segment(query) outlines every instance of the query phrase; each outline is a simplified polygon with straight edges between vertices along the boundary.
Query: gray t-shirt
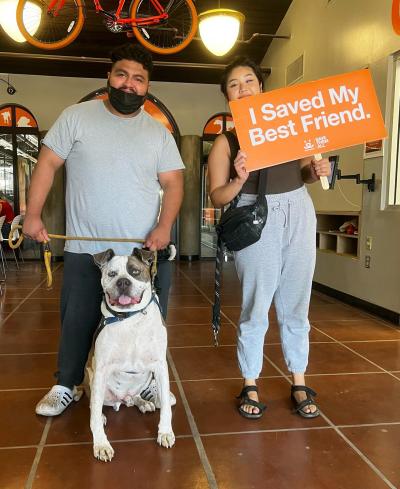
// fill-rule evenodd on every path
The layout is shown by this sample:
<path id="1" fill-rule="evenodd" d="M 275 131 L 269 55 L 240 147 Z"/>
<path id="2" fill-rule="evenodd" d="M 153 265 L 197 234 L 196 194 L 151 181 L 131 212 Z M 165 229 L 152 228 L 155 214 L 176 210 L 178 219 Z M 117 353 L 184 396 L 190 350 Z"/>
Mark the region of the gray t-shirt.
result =
<path id="1" fill-rule="evenodd" d="M 66 161 L 66 234 L 73 236 L 136 238 L 144 239 L 156 224 L 160 208 L 160 185 L 157 174 L 184 168 L 177 146 L 170 132 L 161 124 L 143 110 L 135 117 L 125 118 L 114 115 L 109 112 L 101 100 L 93 100 L 66 108 L 45 136 L 43 143 L 60 157 Z M 66 241 L 65 250 L 70 252 L 95 254 L 111 247 L 118 254 L 130 254 L 134 246 L 142 246 L 134 243 L 117 243 L 81 241 Z"/>

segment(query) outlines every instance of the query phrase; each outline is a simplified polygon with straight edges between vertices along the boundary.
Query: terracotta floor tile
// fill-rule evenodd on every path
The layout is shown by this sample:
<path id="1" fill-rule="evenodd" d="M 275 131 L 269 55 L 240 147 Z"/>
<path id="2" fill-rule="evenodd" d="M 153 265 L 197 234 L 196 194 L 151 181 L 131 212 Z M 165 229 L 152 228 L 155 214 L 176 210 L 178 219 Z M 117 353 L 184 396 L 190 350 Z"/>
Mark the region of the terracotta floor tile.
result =
<path id="1" fill-rule="evenodd" d="M 337 301 L 331 297 L 321 294 L 317 292 L 312 292 L 311 296 L 311 300 L 310 302 L 312 306 L 318 305 L 322 305 L 331 304 L 337 303 Z"/>
<path id="2" fill-rule="evenodd" d="M 307 420 L 293 413 L 290 398 L 290 384 L 283 378 L 261 378 L 257 381 L 259 388 L 259 397 L 261 401 L 267 404 L 267 409 L 262 418 L 255 420 L 249 420 L 240 415 L 237 409 L 239 402 L 236 398 L 242 389 L 242 380 L 214 380 L 190 382 L 183 382 L 183 387 L 196 423 L 201 434 L 249 431 L 258 430 L 303 428 L 321 426 L 327 426 L 322 417 Z"/>
<path id="3" fill-rule="evenodd" d="M 366 318 L 352 321 L 313 321 L 312 325 L 321 331 L 331 336 L 338 341 L 377 340 L 400 339 L 400 329 L 396 329 L 379 322 L 379 321 Z"/>
<path id="4" fill-rule="evenodd" d="M 285 432 L 205 437 L 202 438 L 206 451 L 215 473 L 219 489 L 268 488 L 291 489 L 295 488 L 326 489 L 334 488 L 349 489 L 361 488 L 366 489 L 383 489 L 388 487 L 373 471 L 333 430 L 311 430 L 298 432 Z"/>
<path id="5" fill-rule="evenodd" d="M 400 370 L 400 340 L 396 341 L 386 341 L 366 343 L 348 342 L 346 345 L 357 352 L 381 367 L 389 371 L 394 370 Z"/>
<path id="6" fill-rule="evenodd" d="M 35 407 L 39 399 L 45 394 L 46 390 L 24 390 L 22 391 L 0 391 L 0 447 L 22 446 L 38 444 L 40 441 L 46 421 L 46 419 L 35 414 Z"/>
<path id="7" fill-rule="evenodd" d="M 173 325 L 186 324 L 211 324 L 211 304 L 210 306 L 200 307 L 169 307 L 168 310 L 167 320 L 167 324 Z M 225 318 L 221 318 L 221 322 L 227 322 Z"/>
<path id="8" fill-rule="evenodd" d="M 179 374 L 181 380 L 214 379 L 240 377 L 240 372 L 238 367 L 235 346 L 221 346 L 217 347 L 211 346 L 210 347 L 175 349 L 170 350 L 174 362 Z M 274 375 L 280 375 L 269 363 L 265 361 L 261 376 Z"/>
<path id="9" fill-rule="evenodd" d="M 186 489 L 208 489 L 208 483 L 193 439 L 177 439 L 175 446 L 170 449 L 160 448 L 154 440 L 145 441 L 114 443 L 115 455 L 111 463 L 106 463 L 98 461 L 94 458 L 91 444 L 83 445 L 52 447 L 45 447 L 38 468 L 33 489 L 108 489 L 112 488 L 125 489 L 169 489 L 173 488 Z"/>
<path id="10" fill-rule="evenodd" d="M 4 330 L 13 329 L 11 330 L 20 329 L 25 331 L 32 330 L 38 330 L 45 329 L 47 330 L 60 328 L 60 313 L 58 312 L 43 312 L 21 313 L 19 312 L 13 313 L 11 317 L 5 322 L 0 323 L 1 328 Z"/>
<path id="11" fill-rule="evenodd" d="M 355 444 L 395 487 L 400 487 L 399 453 L 400 453 L 400 425 L 381 425 L 373 427 L 366 427 L 346 428 L 342 429 L 343 433 Z"/>
<path id="12" fill-rule="evenodd" d="M 184 307 L 200 307 L 204 306 L 208 307 L 209 306 L 211 307 L 210 303 L 203 295 L 199 294 L 193 295 L 187 295 L 171 296 L 169 299 L 169 307 L 177 307 L 175 308 Z"/>
<path id="13" fill-rule="evenodd" d="M 309 363 L 307 369 L 308 374 L 344 373 L 363 372 L 374 372 L 378 369 L 365 360 L 361 358 L 344 347 L 336 343 L 315 343 L 310 345 Z M 278 367 L 287 372 L 286 365 L 284 361 L 282 351 L 280 345 L 267 345 L 264 350 L 266 354 Z"/>
<path id="14" fill-rule="evenodd" d="M 53 354 L 47 355 L 32 354 L 30 355 L 0 355 L 0 389 L 40 388 L 54 385 L 54 379 L 53 374 L 56 370 L 57 355 Z"/>
<path id="15" fill-rule="evenodd" d="M 20 328 L 14 330 L 10 328 L 0 330 L 0 353 L 36 353 L 57 352 L 59 344 L 59 329 L 49 330 L 36 330 Z"/>
<path id="16" fill-rule="evenodd" d="M 379 423 L 400 422 L 400 382 L 388 374 L 358 374 L 353 375 L 312 376 L 308 378 L 308 383 L 318 394 L 317 400 L 322 410 L 335 424 L 342 425 L 367 424 Z"/>
<path id="17" fill-rule="evenodd" d="M 30 297 L 30 299 L 60 299 L 61 289 L 62 288 L 58 287 L 57 288 L 53 288 L 49 289 L 45 288 L 38 288 Z"/>
<path id="18" fill-rule="evenodd" d="M 23 299 L 31 293 L 33 289 L 32 288 L 14 287 L 10 287 L 6 285 L 4 289 L 3 295 L 6 300 L 15 299 Z"/>
<path id="19" fill-rule="evenodd" d="M 221 303 L 223 307 L 228 306 L 241 307 L 242 298 L 240 293 L 228 294 L 223 294 L 222 292 L 221 297 Z"/>
<path id="20" fill-rule="evenodd" d="M 168 336 L 168 347 L 195 346 L 209 346 L 213 345 L 214 339 L 211 325 L 204 324 L 200 325 L 191 325 L 171 326 L 167 328 Z M 220 329 L 219 338 L 219 345 L 235 345 L 237 337 L 236 330 L 231 324 L 223 324 Z"/>
<path id="21" fill-rule="evenodd" d="M 227 315 L 230 320 L 237 324 L 239 320 L 240 314 L 241 309 L 240 306 L 222 306 L 222 309 L 223 313 Z M 272 307 L 269 313 L 269 320 L 270 324 L 276 324 L 276 315 L 275 311 Z"/>
<path id="22" fill-rule="evenodd" d="M 196 295 L 200 294 L 199 290 L 193 285 L 189 283 L 184 285 L 180 284 L 173 284 L 170 289 L 170 297 L 173 297 L 183 295 Z"/>
<path id="23" fill-rule="evenodd" d="M 19 313 L 27 312 L 29 313 L 38 311 L 39 312 L 58 312 L 60 309 L 60 303 L 59 299 L 51 298 L 49 299 L 40 299 L 42 300 L 29 299 L 22 304 L 18 311 Z"/>
<path id="24" fill-rule="evenodd" d="M 29 475 L 36 452 L 36 448 L 24 448 L 20 449 L 0 450 L 0 487 L 4 489 L 21 489 L 25 487 L 25 483 Z"/>
<path id="25" fill-rule="evenodd" d="M 279 327 L 277 323 L 271 323 L 268 329 L 265 342 L 266 344 L 277 343 L 281 342 Z M 335 341 L 329 338 L 329 337 L 313 328 L 311 328 L 309 337 L 311 342 L 332 342 Z"/>
<path id="26" fill-rule="evenodd" d="M 366 317 L 364 313 L 361 312 L 354 308 L 338 303 L 336 304 L 311 305 L 309 315 L 310 321 L 327 320 L 345 320 L 362 319 Z"/>

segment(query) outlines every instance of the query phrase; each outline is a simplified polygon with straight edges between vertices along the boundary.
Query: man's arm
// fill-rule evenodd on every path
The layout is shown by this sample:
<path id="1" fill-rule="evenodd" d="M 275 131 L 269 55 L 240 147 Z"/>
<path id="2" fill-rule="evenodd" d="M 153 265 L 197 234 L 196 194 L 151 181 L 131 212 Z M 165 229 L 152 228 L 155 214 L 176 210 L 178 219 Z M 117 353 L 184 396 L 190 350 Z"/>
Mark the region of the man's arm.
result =
<path id="1" fill-rule="evenodd" d="M 158 224 L 147 236 L 145 246 L 152 250 L 159 250 L 164 248 L 169 245 L 172 227 L 175 221 L 182 203 L 183 197 L 183 170 L 174 170 L 160 173 L 159 172 L 158 176 L 161 187 L 163 190 L 163 195 L 162 206 Z"/>
<path id="2" fill-rule="evenodd" d="M 42 210 L 49 192 L 53 183 L 55 172 L 64 164 L 64 160 L 46 146 L 42 146 L 38 159 L 38 162 L 34 170 L 29 188 L 27 208 L 22 230 L 23 234 L 35 240 L 40 242 L 49 240 L 47 231 L 41 219 Z"/>

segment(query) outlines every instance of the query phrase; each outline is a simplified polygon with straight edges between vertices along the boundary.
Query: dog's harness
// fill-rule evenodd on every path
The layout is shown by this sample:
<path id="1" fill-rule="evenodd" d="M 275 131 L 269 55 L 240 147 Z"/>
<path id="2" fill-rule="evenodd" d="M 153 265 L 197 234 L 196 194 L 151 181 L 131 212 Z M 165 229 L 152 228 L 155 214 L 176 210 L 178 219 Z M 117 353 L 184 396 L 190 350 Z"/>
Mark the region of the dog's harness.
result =
<path id="1" fill-rule="evenodd" d="M 146 308 L 153 302 L 155 302 L 161 312 L 161 308 L 157 297 L 155 293 L 153 292 L 149 302 L 141 309 L 133 311 L 127 312 L 120 312 L 112 310 L 108 305 L 104 298 L 104 302 L 106 309 L 113 315 L 106 317 L 103 316 L 95 332 L 93 339 L 93 344 L 96 342 L 97 338 L 101 332 L 106 326 L 129 318 L 139 313 L 146 315 L 147 313 Z"/>

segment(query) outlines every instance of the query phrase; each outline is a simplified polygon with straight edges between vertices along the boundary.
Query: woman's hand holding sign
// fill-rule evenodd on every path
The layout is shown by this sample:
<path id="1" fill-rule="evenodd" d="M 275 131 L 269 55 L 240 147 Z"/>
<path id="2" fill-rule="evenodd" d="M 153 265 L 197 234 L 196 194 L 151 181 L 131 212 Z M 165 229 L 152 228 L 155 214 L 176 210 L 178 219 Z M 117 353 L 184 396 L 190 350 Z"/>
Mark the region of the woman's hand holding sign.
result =
<path id="1" fill-rule="evenodd" d="M 330 163 L 328 158 L 323 158 L 319 160 L 315 158 L 314 157 L 311 161 L 311 170 L 313 174 L 315 177 L 314 179 L 316 180 L 324 176 L 326 177 L 330 176 L 331 172 L 331 170 Z"/>
<path id="2" fill-rule="evenodd" d="M 247 180 L 249 176 L 249 172 L 246 169 L 247 158 L 247 154 L 241 150 L 239 150 L 236 157 L 234 161 L 234 167 L 237 174 L 237 181 L 242 187 Z"/>
<path id="3" fill-rule="evenodd" d="M 331 171 L 329 159 L 323 158 L 321 154 L 315 154 L 311 162 L 311 168 L 316 176 L 316 181 L 319 177 L 323 190 L 329 190 L 329 182 L 327 177 L 330 175 Z"/>

